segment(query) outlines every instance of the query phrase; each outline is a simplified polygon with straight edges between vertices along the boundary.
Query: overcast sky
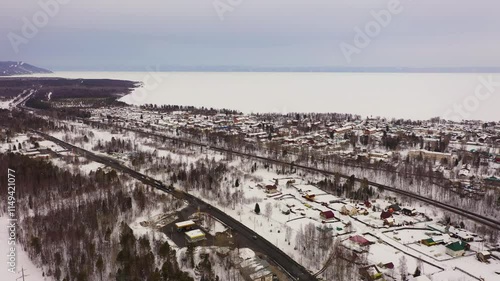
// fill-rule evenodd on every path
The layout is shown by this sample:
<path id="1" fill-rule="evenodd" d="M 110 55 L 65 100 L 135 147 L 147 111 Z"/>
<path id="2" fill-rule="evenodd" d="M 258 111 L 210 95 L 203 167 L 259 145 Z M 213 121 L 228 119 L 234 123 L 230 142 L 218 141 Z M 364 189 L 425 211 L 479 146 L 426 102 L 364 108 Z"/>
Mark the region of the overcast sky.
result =
<path id="1" fill-rule="evenodd" d="M 356 26 L 362 29 L 374 19 L 371 13 L 386 9 L 390 0 L 216 0 L 220 3 L 241 3 L 222 14 L 215 9 L 213 0 L 60 0 L 59 11 L 49 18 L 46 26 L 42 26 L 32 39 L 23 35 L 24 18 L 33 23 L 33 17 L 43 12 L 39 2 L 53 2 L 57 0 L 3 0 L 0 15 L 0 60 L 23 60 L 33 64 L 57 70 L 142 70 L 151 65 L 172 66 L 268 66 L 423 67 L 500 67 L 500 0 L 401 0 L 401 12 L 393 15 L 390 23 L 365 46 L 347 60 L 340 47 L 343 42 L 356 47 L 353 40 Z M 14 34 L 24 39 L 23 43 L 18 43 L 16 53 L 11 42 Z"/>

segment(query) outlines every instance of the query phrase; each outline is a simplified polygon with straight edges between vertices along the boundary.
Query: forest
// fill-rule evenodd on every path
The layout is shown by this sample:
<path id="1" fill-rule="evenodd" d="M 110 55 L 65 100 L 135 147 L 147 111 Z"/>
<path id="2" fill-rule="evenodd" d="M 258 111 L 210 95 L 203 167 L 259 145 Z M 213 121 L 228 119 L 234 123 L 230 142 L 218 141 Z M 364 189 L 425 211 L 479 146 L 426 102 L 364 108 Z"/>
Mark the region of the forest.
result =
<path id="1" fill-rule="evenodd" d="M 17 203 L 19 222 L 18 240 L 34 263 L 42 268 L 45 276 L 64 281 L 109 280 L 126 281 L 131 280 L 147 280 L 156 281 L 167 280 L 176 281 L 193 280 L 186 273 L 181 271 L 177 262 L 175 250 L 170 247 L 168 242 L 157 239 L 152 241 L 149 237 L 136 237 L 127 224 L 133 218 L 147 211 L 152 206 L 162 206 L 165 211 L 173 211 L 181 205 L 168 195 L 157 196 L 143 185 L 113 171 L 100 169 L 87 175 L 75 174 L 57 167 L 46 161 L 33 159 L 11 153 L 0 155 L 0 169 L 5 171 L 9 168 L 15 170 L 17 175 Z M 1 216 L 6 209 L 4 200 L 0 204 Z M 1 173 L 0 181 L 7 182 L 6 174 Z"/>

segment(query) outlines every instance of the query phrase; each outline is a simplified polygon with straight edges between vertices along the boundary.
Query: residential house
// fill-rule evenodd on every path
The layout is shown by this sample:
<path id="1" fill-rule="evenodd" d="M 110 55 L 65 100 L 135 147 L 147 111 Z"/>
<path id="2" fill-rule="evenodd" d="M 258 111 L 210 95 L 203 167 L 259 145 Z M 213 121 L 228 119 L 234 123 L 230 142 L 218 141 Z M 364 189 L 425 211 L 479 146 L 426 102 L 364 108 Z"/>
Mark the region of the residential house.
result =
<path id="1" fill-rule="evenodd" d="M 452 158 L 452 154 L 450 153 L 443 153 L 431 151 L 423 150 L 412 150 L 408 152 L 408 156 L 411 158 L 417 158 L 419 157 L 435 161 L 441 161 L 445 160 L 449 163 L 451 162 Z"/>
<path id="2" fill-rule="evenodd" d="M 350 237 L 349 240 L 356 244 L 360 245 L 361 246 L 368 246 L 372 244 L 374 244 L 365 238 L 359 235 L 355 235 Z"/>
<path id="3" fill-rule="evenodd" d="M 444 234 L 437 236 L 433 236 L 432 238 L 436 244 L 445 244 L 449 243 L 451 239 L 450 235 L 446 234 Z"/>
<path id="4" fill-rule="evenodd" d="M 392 212 L 390 211 L 383 211 L 381 214 L 380 218 L 383 220 L 387 219 L 392 217 Z"/>
<path id="5" fill-rule="evenodd" d="M 417 215 L 417 211 L 414 209 L 411 210 L 407 208 L 403 208 L 401 212 L 405 215 L 409 216 L 413 216 Z"/>
<path id="6" fill-rule="evenodd" d="M 389 227 L 394 225 L 395 223 L 395 219 L 391 217 L 390 218 L 384 219 L 383 225 L 385 226 L 389 226 Z"/>
<path id="7" fill-rule="evenodd" d="M 382 268 L 387 269 L 394 269 L 395 266 L 394 265 L 392 262 L 388 262 L 390 263 L 382 264 L 381 266 Z"/>
<path id="8" fill-rule="evenodd" d="M 364 132 L 365 135 L 372 135 L 378 132 L 378 129 L 376 128 L 367 128 L 369 129 L 365 129 Z"/>
<path id="9" fill-rule="evenodd" d="M 469 248 L 469 245 L 466 243 L 462 241 L 456 241 L 458 242 L 454 242 L 446 246 L 446 254 L 447 254 L 453 257 L 456 257 L 465 255 L 465 251 Z"/>
<path id="10" fill-rule="evenodd" d="M 469 233 L 465 231 L 456 229 L 453 229 L 452 234 L 452 236 L 457 238 L 461 240 L 462 241 L 467 242 L 471 242 L 474 240 L 474 236 L 473 236 Z"/>
<path id="11" fill-rule="evenodd" d="M 302 197 L 309 201 L 314 201 L 315 199 L 315 194 L 308 193 Z"/>
<path id="12" fill-rule="evenodd" d="M 345 204 L 347 205 L 343 205 L 340 211 L 341 214 L 346 215 L 354 216 L 358 214 L 358 211 L 356 207 L 351 205 L 349 205 Z"/>
<path id="13" fill-rule="evenodd" d="M 278 189 L 276 185 L 266 185 L 265 188 L 265 192 L 271 194 L 277 193 L 278 191 Z"/>
<path id="14" fill-rule="evenodd" d="M 483 252 L 478 252 L 476 255 L 477 259 L 480 261 L 485 263 L 489 263 L 489 259 L 491 258 L 491 253 L 488 251 L 481 251 Z"/>
<path id="15" fill-rule="evenodd" d="M 383 275 L 377 267 L 378 266 L 372 265 L 371 266 L 365 267 L 359 269 L 359 273 L 365 281 L 366 280 L 372 281 L 377 280 L 383 280 Z"/>
<path id="16" fill-rule="evenodd" d="M 438 231 L 442 233 L 449 233 L 451 227 L 450 226 L 446 226 L 439 224 L 430 224 L 426 226 L 433 231 Z"/>
<path id="17" fill-rule="evenodd" d="M 353 126 L 345 126 L 345 127 L 333 129 L 332 131 L 336 134 L 341 134 L 349 132 L 353 129 Z"/>
<path id="18" fill-rule="evenodd" d="M 497 186 L 500 186 L 500 178 L 499 178 L 492 176 L 490 177 L 485 179 L 485 181 L 489 184 Z"/>
<path id="19" fill-rule="evenodd" d="M 429 239 L 424 239 L 420 241 L 420 243 L 429 247 L 432 246 L 437 245 L 437 243 L 432 239 L 434 238 L 427 238 Z"/>
<path id="20" fill-rule="evenodd" d="M 326 220 L 330 220 L 335 218 L 335 213 L 334 215 L 333 211 L 329 210 L 328 211 L 324 211 L 320 212 L 320 215 L 321 219 Z"/>
<path id="21" fill-rule="evenodd" d="M 397 212 L 401 211 L 401 206 L 400 208 L 399 204 L 395 203 L 397 204 L 393 204 L 391 205 L 387 208 L 390 212 L 391 209 L 393 212 Z"/>

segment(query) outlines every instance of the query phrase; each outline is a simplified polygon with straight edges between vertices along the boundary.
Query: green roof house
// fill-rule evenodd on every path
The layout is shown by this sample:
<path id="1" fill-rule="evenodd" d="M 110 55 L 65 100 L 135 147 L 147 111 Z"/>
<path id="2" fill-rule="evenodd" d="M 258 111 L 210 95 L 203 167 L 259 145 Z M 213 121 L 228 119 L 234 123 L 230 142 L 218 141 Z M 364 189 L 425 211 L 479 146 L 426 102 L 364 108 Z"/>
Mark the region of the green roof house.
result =
<path id="1" fill-rule="evenodd" d="M 457 241 L 446 246 L 446 254 L 447 254 L 453 257 L 463 256 L 464 255 L 467 248 L 468 248 L 468 244 L 462 241 Z"/>

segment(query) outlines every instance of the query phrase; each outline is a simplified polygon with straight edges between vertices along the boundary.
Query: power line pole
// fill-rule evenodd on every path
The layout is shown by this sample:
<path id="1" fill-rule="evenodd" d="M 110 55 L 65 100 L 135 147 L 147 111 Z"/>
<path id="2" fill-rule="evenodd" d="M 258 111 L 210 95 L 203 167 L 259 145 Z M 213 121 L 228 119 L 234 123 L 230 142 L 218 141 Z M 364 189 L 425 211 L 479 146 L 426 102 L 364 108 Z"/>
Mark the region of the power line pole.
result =
<path id="1" fill-rule="evenodd" d="M 25 275 L 24 270 L 24 269 L 23 267 L 21 272 L 18 272 L 23 274 L 19 277 L 15 279 L 17 280 L 22 278 L 23 281 L 25 281 L 25 277 L 29 276 L 30 275 Z"/>

